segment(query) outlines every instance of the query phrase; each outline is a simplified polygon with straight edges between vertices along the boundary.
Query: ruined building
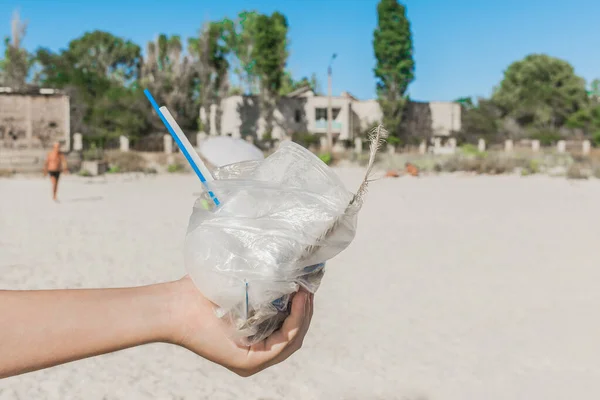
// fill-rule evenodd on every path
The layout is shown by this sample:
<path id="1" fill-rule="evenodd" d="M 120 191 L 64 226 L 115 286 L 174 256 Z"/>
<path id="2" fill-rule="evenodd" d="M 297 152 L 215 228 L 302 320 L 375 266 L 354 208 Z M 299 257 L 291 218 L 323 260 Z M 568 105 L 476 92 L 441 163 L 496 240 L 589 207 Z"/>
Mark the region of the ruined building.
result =
<path id="1" fill-rule="evenodd" d="M 69 97 L 54 89 L 39 88 L 17 91 L 10 88 L 0 88 L 0 152 L 6 152 L 10 150 L 43 149 L 50 147 L 54 141 L 60 141 L 63 151 L 68 151 L 70 147 L 70 112 Z"/>

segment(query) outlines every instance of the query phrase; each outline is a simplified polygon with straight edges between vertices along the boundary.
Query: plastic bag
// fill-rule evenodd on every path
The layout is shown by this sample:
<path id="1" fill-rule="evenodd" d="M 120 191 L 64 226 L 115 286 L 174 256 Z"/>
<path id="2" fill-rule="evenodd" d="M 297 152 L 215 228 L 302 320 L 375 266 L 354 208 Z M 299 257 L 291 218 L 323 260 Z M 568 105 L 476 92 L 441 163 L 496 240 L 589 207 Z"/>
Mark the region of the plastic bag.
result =
<path id="1" fill-rule="evenodd" d="M 210 188 L 221 204 L 217 207 L 205 191 L 197 200 L 190 218 L 184 249 L 186 267 L 195 284 L 206 297 L 218 306 L 217 315 L 230 319 L 236 329 L 236 338 L 249 345 L 261 341 L 278 328 L 289 313 L 289 301 L 300 285 L 314 293 L 319 287 L 325 263 L 348 246 L 355 234 L 359 202 L 353 202 L 355 196 L 346 189 L 334 171 L 308 150 L 292 142 L 284 142 L 278 150 L 264 160 L 239 163 L 214 170 L 215 181 L 210 182 Z"/>

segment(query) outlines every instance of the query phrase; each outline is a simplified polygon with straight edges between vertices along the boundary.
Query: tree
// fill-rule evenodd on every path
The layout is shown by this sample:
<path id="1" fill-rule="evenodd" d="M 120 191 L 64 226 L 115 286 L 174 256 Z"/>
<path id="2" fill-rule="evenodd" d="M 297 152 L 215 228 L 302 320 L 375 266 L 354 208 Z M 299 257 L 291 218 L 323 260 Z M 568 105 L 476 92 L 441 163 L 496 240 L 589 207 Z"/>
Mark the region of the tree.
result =
<path id="1" fill-rule="evenodd" d="M 233 64 L 233 72 L 237 75 L 239 84 L 246 94 L 258 94 L 259 90 L 258 85 L 258 79 L 256 69 L 256 62 L 254 58 L 254 51 L 256 35 L 256 23 L 259 13 L 255 11 L 244 11 L 240 13 L 235 21 L 225 20 L 225 25 L 229 30 L 227 37 L 227 47 L 231 49 L 235 56 L 232 60 Z"/>
<path id="2" fill-rule="evenodd" d="M 470 97 L 463 97 L 456 99 L 454 102 L 458 103 L 467 109 L 470 109 L 474 107 L 475 105 L 472 98 Z"/>
<path id="3" fill-rule="evenodd" d="M 319 83 L 316 77 L 316 74 L 313 73 L 310 78 L 304 77 L 297 81 L 293 79 L 293 77 L 290 71 L 285 71 L 282 80 L 281 88 L 279 93 L 282 97 L 300 88 L 309 87 L 317 94 L 319 93 Z"/>
<path id="4" fill-rule="evenodd" d="M 589 96 L 591 100 L 596 102 L 600 102 L 600 79 L 595 79 L 591 82 L 590 86 L 590 90 L 588 92 Z"/>
<path id="5" fill-rule="evenodd" d="M 316 73 L 312 72 L 311 76 L 309 81 L 312 89 L 315 93 L 317 95 L 322 95 L 322 90 L 321 85 L 317 77 Z"/>
<path id="6" fill-rule="evenodd" d="M 260 80 L 260 107 L 261 117 L 265 123 L 265 127 L 262 134 L 271 134 L 273 125 L 273 115 L 282 85 L 286 63 L 288 55 L 287 46 L 287 38 L 288 24 L 285 16 L 278 12 L 274 12 L 271 16 L 264 15 L 260 15 L 256 18 L 255 25 L 255 33 L 254 46 L 252 50 L 252 57 L 255 61 L 254 69 Z"/>
<path id="7" fill-rule="evenodd" d="M 401 124 L 403 117 L 403 110 L 406 103 L 406 92 L 410 83 L 414 80 L 414 72 L 415 66 L 413 58 L 413 49 L 410 25 L 406 15 L 405 7 L 396 0 L 381 0 L 377 7 L 378 25 L 374 32 L 373 46 L 377 62 L 374 72 L 377 82 L 377 91 L 378 99 L 383 115 L 383 123 L 392 136 L 401 137 Z"/>
<path id="8" fill-rule="evenodd" d="M 479 98 L 476 103 L 470 98 L 462 98 L 460 102 L 463 107 L 461 129 L 461 136 L 469 141 L 473 141 L 479 138 L 483 137 L 489 140 L 501 139 L 499 136 L 501 129 L 500 109 L 491 101 L 487 99 Z"/>
<path id="9" fill-rule="evenodd" d="M 87 71 L 125 85 L 131 84 L 138 79 L 142 60 L 141 55 L 141 48 L 136 44 L 130 41 L 103 31 L 95 31 L 86 33 L 81 37 L 70 42 L 67 51 L 71 55 L 75 68 Z"/>
<path id="10" fill-rule="evenodd" d="M 101 144 L 107 139 L 121 135 L 135 137 L 145 132 L 147 124 L 139 122 L 145 115 L 141 107 L 142 95 L 141 90 L 134 85 L 139 77 L 139 66 L 141 59 L 139 47 L 133 43 L 105 32 L 95 31 L 71 41 L 67 48 L 57 53 L 42 48 L 37 50 L 36 59 L 39 69 L 34 80 L 39 84 L 64 90 L 71 97 L 71 128 L 75 131 L 83 133 L 87 139 Z"/>
<path id="11" fill-rule="evenodd" d="M 15 11 L 11 23 L 11 37 L 4 38 L 5 50 L 4 58 L 0 60 L 0 84 L 16 89 L 22 89 L 26 86 L 29 73 L 33 60 L 31 56 L 26 50 L 21 47 L 21 44 L 26 32 L 27 25 L 25 22 L 21 22 L 19 13 Z"/>
<path id="12" fill-rule="evenodd" d="M 532 54 L 519 61 L 513 63 L 505 70 L 503 80 L 493 93 L 492 100 L 499 106 L 503 117 L 513 118 L 522 127 L 539 130 L 555 130 L 565 125 L 570 116 L 587 107 L 588 99 L 584 80 L 575 74 L 573 67 L 566 61 L 543 54 Z"/>
<path id="13" fill-rule="evenodd" d="M 202 27 L 198 38 L 192 38 L 188 40 L 188 46 L 194 60 L 199 75 L 198 88 L 198 95 L 200 107 L 200 130 L 204 129 L 209 123 L 210 110 L 214 106 L 216 112 L 215 118 L 217 134 L 221 134 L 221 122 L 222 110 L 221 103 L 223 99 L 229 92 L 229 64 L 228 57 L 231 51 L 228 45 L 230 39 L 232 24 L 228 19 L 223 21 L 207 23 Z"/>
<path id="14" fill-rule="evenodd" d="M 102 146 L 105 140 L 110 139 L 117 138 L 122 135 L 133 139 L 137 138 L 147 130 L 150 123 L 146 111 L 148 108 L 147 101 L 144 97 L 141 88 L 129 88 L 121 86 L 113 85 L 104 94 L 101 98 L 94 102 L 94 107 L 90 110 L 89 119 L 89 123 L 93 128 L 93 136 L 87 138 L 96 139 L 98 145 Z"/>
<path id="15" fill-rule="evenodd" d="M 149 89 L 160 104 L 165 104 L 182 128 L 192 129 L 196 127 L 198 113 L 196 104 L 193 100 L 197 74 L 191 59 L 183 55 L 181 37 L 177 35 L 168 36 L 162 33 L 156 40 L 148 43 L 146 53 L 141 70 L 141 77 L 140 82 L 142 86 Z M 163 128 L 158 118 L 152 118 L 153 128 L 157 130 Z"/>

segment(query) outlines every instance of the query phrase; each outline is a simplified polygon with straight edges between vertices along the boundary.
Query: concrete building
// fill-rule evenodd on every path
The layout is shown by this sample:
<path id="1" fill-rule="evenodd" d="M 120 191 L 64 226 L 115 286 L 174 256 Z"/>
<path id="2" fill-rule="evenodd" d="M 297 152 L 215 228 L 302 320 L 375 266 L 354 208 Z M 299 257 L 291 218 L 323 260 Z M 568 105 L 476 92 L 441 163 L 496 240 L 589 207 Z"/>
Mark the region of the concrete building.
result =
<path id="1" fill-rule="evenodd" d="M 291 93 L 279 101 L 274 114 L 273 138 L 278 139 L 288 137 L 295 132 L 322 134 L 327 133 L 327 114 L 328 96 L 317 96 L 310 88 L 305 87 Z M 382 115 L 378 102 L 374 100 L 359 100 L 347 92 L 343 92 L 340 96 L 332 96 L 332 132 L 335 140 L 352 140 L 374 124 L 381 121 Z M 461 128 L 461 108 L 459 104 L 451 102 L 434 102 L 428 103 L 410 102 L 407 108 L 407 129 L 413 134 L 425 137 L 438 136 L 447 136 Z M 257 96 L 238 96 L 229 97 L 223 100 L 221 126 L 222 134 L 238 137 L 252 136 L 261 138 L 265 125 L 261 118 Z M 211 130 L 206 133 L 217 134 L 215 127 L 215 109 L 211 113 Z"/>
<path id="2" fill-rule="evenodd" d="M 70 110 L 69 97 L 62 93 L 53 89 L 36 88 L 17 92 L 9 88 L 0 87 L 0 170 L 6 170 L 20 172 L 41 172 L 47 150 L 55 141 L 59 141 L 63 151 L 69 151 L 71 146 L 70 125 Z"/>
<path id="3" fill-rule="evenodd" d="M 64 151 L 68 151 L 70 147 L 70 110 L 69 97 L 59 91 L 52 89 L 39 88 L 16 92 L 10 88 L 0 87 L 0 149 L 41 149 L 48 148 L 55 141 L 60 141 Z"/>

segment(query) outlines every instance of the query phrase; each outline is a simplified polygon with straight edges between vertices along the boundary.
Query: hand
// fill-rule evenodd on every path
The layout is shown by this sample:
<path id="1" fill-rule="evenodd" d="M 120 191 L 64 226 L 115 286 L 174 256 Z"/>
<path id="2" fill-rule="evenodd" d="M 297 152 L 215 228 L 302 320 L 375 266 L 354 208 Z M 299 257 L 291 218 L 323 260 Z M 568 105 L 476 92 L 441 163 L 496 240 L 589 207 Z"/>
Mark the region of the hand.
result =
<path id="1" fill-rule="evenodd" d="M 176 295 L 171 307 L 171 326 L 170 341 L 182 346 L 207 359 L 223 366 L 241 376 L 246 377 L 281 362 L 286 359 L 301 347 L 305 336 L 309 328 L 313 312 L 314 295 L 302 290 L 295 295 L 292 301 L 291 314 L 284 322 L 283 326 L 264 341 L 248 347 L 238 345 L 230 339 L 231 327 L 224 321 L 218 318 L 214 313 L 215 305 L 205 298 L 195 286 L 190 278 L 187 276 L 178 281 L 174 282 Z"/>
<path id="2" fill-rule="evenodd" d="M 221 365 L 242 376 L 249 376 L 286 359 L 301 346 L 311 320 L 313 296 L 301 291 L 294 296 L 291 315 L 285 320 L 281 329 L 262 342 L 249 347 L 237 345 L 230 339 L 231 327 L 224 321 L 216 317 L 213 304 L 202 296 L 189 277 L 174 282 L 128 288 L 20 291 L 0 290 L 0 378 L 7 377 L 101 354 L 105 354 L 131 347 L 154 342 L 167 342 L 183 346 L 201 356 Z"/>

